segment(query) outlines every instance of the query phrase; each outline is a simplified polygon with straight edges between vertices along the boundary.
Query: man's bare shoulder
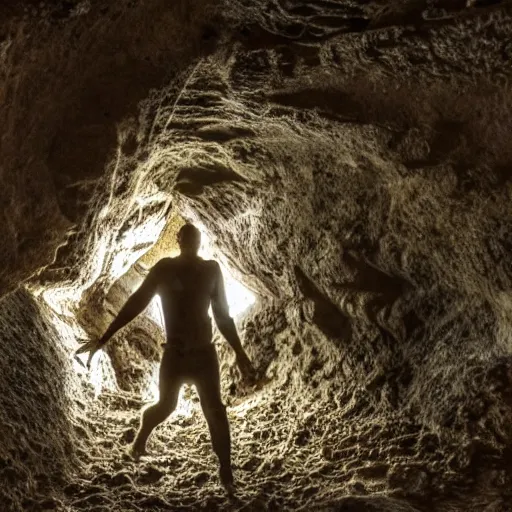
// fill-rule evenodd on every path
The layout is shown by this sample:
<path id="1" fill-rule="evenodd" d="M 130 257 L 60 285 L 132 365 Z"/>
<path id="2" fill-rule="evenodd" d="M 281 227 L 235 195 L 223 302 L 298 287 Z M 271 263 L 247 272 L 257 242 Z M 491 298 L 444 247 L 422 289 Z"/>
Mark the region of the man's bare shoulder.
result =
<path id="1" fill-rule="evenodd" d="M 220 266 L 218 262 L 215 260 L 210 260 L 212 259 L 208 260 L 203 260 L 203 264 L 209 269 L 213 272 L 217 272 L 220 270 Z"/>
<path id="2" fill-rule="evenodd" d="M 158 273 L 164 272 L 169 270 L 176 266 L 176 258 L 166 257 L 161 259 L 154 265 L 153 270 L 154 270 Z"/>

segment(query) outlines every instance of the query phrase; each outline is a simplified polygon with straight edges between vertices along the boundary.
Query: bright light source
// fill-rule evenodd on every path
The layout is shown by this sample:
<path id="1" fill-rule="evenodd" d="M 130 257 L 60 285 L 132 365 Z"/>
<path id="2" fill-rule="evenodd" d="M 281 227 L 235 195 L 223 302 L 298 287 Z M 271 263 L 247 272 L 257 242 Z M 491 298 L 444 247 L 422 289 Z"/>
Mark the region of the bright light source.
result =
<path id="1" fill-rule="evenodd" d="M 51 288 L 43 291 L 42 297 L 56 314 L 53 320 L 62 336 L 67 339 L 67 348 L 74 353 L 77 340 L 84 340 L 87 336 L 75 320 L 73 308 L 79 301 L 83 290 L 92 284 L 100 274 L 107 256 L 108 237 L 104 232 L 98 242 L 99 251 L 95 260 L 96 264 L 92 270 L 92 277 L 88 280 L 87 285 L 79 288 L 71 287 Z M 126 232 L 116 247 L 116 252 L 111 261 L 114 278 L 121 275 L 146 251 L 149 244 L 156 241 L 162 230 L 161 222 L 151 225 L 141 226 Z M 72 363 L 76 372 L 86 377 L 93 386 L 96 398 L 105 389 L 113 391 L 117 389 L 115 374 L 109 358 L 102 350 L 93 357 L 90 371 L 84 367 L 89 355 L 79 356 L 81 363 L 72 355 Z M 231 316 L 238 317 L 255 302 L 255 295 L 234 278 L 229 269 L 219 262 L 224 278 L 226 294 Z M 185 385 L 180 392 L 177 408 L 174 414 L 187 417 L 192 415 L 194 407 L 191 401 L 186 398 L 186 389 Z M 143 399 L 151 401 L 158 401 L 158 365 L 155 365 Z M 150 317 L 164 329 L 160 296 L 156 296 L 148 310 Z M 207 259 L 214 259 L 215 255 L 207 234 L 202 230 L 202 239 L 201 256 Z"/>
<path id="2" fill-rule="evenodd" d="M 235 317 L 235 318 L 239 316 L 255 302 L 255 296 L 247 288 L 233 278 L 227 269 L 224 266 L 222 269 L 224 277 L 226 294 L 231 316 Z"/>
<path id="3" fill-rule="evenodd" d="M 219 262 L 223 275 L 227 300 L 231 316 L 235 318 L 239 316 L 255 302 L 255 298 L 254 294 L 234 278 L 229 269 Z M 202 241 L 200 253 L 203 258 L 208 259 L 215 259 L 214 253 L 209 239 L 206 233 L 201 229 L 201 237 Z"/>
<path id="4" fill-rule="evenodd" d="M 111 274 L 112 278 L 117 279 L 122 275 L 147 251 L 149 247 L 157 241 L 162 231 L 164 224 L 164 218 L 160 222 L 143 224 L 134 228 L 127 230 L 116 244 L 115 250 L 111 264 Z"/>

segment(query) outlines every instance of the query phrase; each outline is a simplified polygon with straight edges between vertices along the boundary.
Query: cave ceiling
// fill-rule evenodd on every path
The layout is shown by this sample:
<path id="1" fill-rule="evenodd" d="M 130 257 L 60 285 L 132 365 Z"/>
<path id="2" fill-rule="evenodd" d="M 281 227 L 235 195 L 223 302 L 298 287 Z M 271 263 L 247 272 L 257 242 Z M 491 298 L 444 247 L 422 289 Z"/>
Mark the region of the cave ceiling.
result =
<path id="1" fill-rule="evenodd" d="M 431 207 L 449 210 L 461 202 L 497 216 L 499 208 L 474 196 L 475 181 L 497 196 L 507 195 L 509 153 L 508 142 L 509 113 L 508 84 L 510 18 L 507 6 L 448 2 L 444 7 L 433 2 L 189 2 L 168 7 L 161 2 L 140 3 L 65 2 L 56 6 L 44 4 L 4 7 L 2 66 L 5 84 L 2 90 L 2 167 L 4 231 L 2 289 L 6 291 L 45 268 L 44 280 L 85 279 L 97 264 L 102 232 L 116 241 L 145 222 L 160 224 L 172 207 L 195 213 L 232 255 L 233 263 L 248 275 L 269 264 L 283 280 L 260 276 L 261 286 L 275 295 L 294 280 L 283 268 L 288 256 L 317 242 L 314 230 L 335 234 L 338 215 L 344 217 L 344 244 L 375 252 L 383 228 L 371 216 L 390 215 L 418 194 L 418 212 Z M 281 255 L 271 254 L 262 240 L 269 232 L 280 238 Z M 339 244 L 323 236 L 324 251 L 340 250 Z M 358 240 L 357 224 L 369 225 L 367 240 Z M 156 235 L 148 234 L 137 249 L 146 250 Z M 106 260 L 96 272 L 109 273 Z M 448 217 L 454 225 L 468 219 Z M 264 213 L 268 221 L 259 224 L 257 218 Z M 435 235 L 443 226 L 428 226 Z M 488 230 L 491 226 L 478 225 L 474 231 Z M 475 215 L 485 225 L 490 219 Z M 296 207 L 305 215 L 292 215 Z"/>

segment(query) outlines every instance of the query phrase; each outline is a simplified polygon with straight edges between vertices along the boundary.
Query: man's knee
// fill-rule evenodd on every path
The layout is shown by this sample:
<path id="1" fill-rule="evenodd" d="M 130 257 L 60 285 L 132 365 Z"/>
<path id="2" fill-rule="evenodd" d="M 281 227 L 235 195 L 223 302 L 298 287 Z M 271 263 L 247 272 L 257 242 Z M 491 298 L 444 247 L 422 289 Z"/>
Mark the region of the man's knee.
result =
<path id="1" fill-rule="evenodd" d="M 165 420 L 169 416 L 170 416 L 175 409 L 177 405 L 177 399 L 173 399 L 171 400 L 160 400 L 155 404 L 147 408 L 144 412 L 144 416 L 150 416 L 155 418 L 161 421 Z"/>
<path id="2" fill-rule="evenodd" d="M 220 400 L 209 400 L 201 402 L 202 409 L 206 417 L 211 417 L 226 416 L 226 407 L 223 402 L 219 399 Z"/>

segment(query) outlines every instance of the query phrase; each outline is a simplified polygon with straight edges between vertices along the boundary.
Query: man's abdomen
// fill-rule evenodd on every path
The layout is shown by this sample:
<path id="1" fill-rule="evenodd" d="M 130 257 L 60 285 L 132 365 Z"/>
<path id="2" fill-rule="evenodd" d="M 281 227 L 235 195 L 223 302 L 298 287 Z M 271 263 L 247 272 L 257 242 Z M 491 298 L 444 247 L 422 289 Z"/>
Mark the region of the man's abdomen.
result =
<path id="1" fill-rule="evenodd" d="M 171 324 L 166 326 L 167 343 L 174 345 L 178 344 L 186 349 L 190 349 L 210 344 L 212 340 L 212 326 L 210 318 L 206 320 L 197 320 L 169 322 Z"/>

